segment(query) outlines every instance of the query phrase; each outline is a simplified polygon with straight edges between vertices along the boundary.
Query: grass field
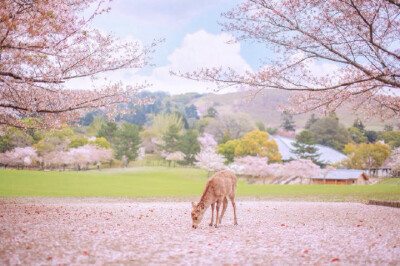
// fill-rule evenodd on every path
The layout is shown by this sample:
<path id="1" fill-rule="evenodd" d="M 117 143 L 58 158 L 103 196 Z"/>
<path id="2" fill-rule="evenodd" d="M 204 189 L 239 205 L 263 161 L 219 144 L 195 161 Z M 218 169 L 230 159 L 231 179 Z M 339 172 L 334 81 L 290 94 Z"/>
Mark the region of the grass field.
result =
<path id="1" fill-rule="evenodd" d="M 188 168 L 139 167 L 126 169 L 107 169 L 102 171 L 70 172 L 56 172 L 13 170 L 0 170 L 0 196 L 11 197 L 15 196 L 32 197 L 38 196 L 53 197 L 135 197 L 139 198 L 154 197 L 200 197 L 207 179 L 207 174 L 204 170 Z M 326 201 L 351 201 L 364 202 L 370 199 L 391 200 L 400 200 L 400 179 L 392 179 L 376 185 L 254 185 L 246 184 L 243 180 L 239 180 L 237 195 L 241 197 L 248 197 L 258 199 L 285 200 Z"/>

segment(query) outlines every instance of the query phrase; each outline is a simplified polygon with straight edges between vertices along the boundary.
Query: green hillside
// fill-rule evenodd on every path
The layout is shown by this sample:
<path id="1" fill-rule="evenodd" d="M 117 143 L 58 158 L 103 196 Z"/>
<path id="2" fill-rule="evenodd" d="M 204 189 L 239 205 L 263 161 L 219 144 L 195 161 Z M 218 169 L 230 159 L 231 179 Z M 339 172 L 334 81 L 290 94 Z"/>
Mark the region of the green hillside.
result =
<path id="1" fill-rule="evenodd" d="M 258 95 L 253 99 L 246 98 L 246 92 L 231 93 L 225 94 L 208 94 L 192 99 L 191 104 L 193 103 L 201 112 L 205 112 L 210 107 L 214 107 L 219 113 L 223 114 L 236 113 L 241 112 L 246 113 L 252 117 L 254 121 L 263 121 L 267 127 L 278 127 L 281 123 L 281 112 L 278 106 L 288 106 L 288 98 L 294 93 L 281 90 L 266 90 Z M 342 123 L 346 126 L 351 126 L 356 118 L 359 117 L 364 123 L 369 130 L 382 130 L 385 124 L 395 124 L 395 121 L 382 121 L 381 119 L 377 118 L 367 120 L 362 114 L 357 115 L 356 113 L 347 106 L 345 106 L 337 110 L 337 115 Z M 307 114 L 295 115 L 294 117 L 297 128 L 302 128 L 312 113 L 305 113 Z M 326 114 L 315 113 L 316 117 L 321 117 Z"/>

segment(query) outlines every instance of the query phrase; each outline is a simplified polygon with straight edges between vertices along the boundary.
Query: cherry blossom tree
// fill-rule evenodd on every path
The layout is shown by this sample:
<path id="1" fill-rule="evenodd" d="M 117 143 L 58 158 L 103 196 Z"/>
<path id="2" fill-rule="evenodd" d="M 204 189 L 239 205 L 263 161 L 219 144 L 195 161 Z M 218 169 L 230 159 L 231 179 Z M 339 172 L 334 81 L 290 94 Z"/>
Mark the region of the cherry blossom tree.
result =
<path id="1" fill-rule="evenodd" d="M 235 72 L 231 69 L 216 68 L 212 69 L 203 69 L 190 73 L 175 73 L 188 78 L 197 80 L 214 81 L 221 87 L 238 85 L 242 87 L 248 87 L 254 95 L 268 88 L 273 88 L 298 92 L 291 100 L 293 107 L 288 110 L 299 113 L 314 110 L 333 111 L 345 102 L 350 103 L 354 109 L 372 116 L 377 115 L 384 117 L 400 117 L 400 103 L 398 93 L 400 86 L 400 3 L 396 0 L 318 0 L 314 1 L 296 0 L 247 0 L 223 15 L 226 20 L 222 23 L 225 30 L 234 33 L 238 40 L 254 41 L 267 46 L 276 53 L 272 55 L 277 60 L 265 60 L 266 65 L 258 71 L 243 74 Z"/>
<path id="2" fill-rule="evenodd" d="M 27 147 L 21 148 L 22 147 L 18 147 L 10 151 L 8 151 L 4 153 L 0 153 L 0 163 L 1 163 L 7 166 L 7 165 L 16 166 L 27 166 L 31 165 L 33 161 L 37 161 L 38 157 L 35 150 L 31 147 Z"/>
<path id="3" fill-rule="evenodd" d="M 218 144 L 212 135 L 208 133 L 204 133 L 202 136 L 198 137 L 198 140 L 201 146 L 202 151 L 203 150 L 208 149 L 215 149 L 218 145 Z"/>
<path id="4" fill-rule="evenodd" d="M 80 115 L 84 110 L 95 109 L 106 106 L 111 117 L 117 103 L 131 102 L 135 104 L 142 104 L 147 102 L 136 97 L 137 91 L 147 86 L 146 84 L 132 84 L 125 87 L 119 83 L 93 89 L 77 90 L 67 89 L 65 84 L 70 80 L 87 77 L 95 78 L 97 74 L 109 71 L 128 68 L 141 68 L 148 63 L 149 56 L 153 51 L 155 44 L 145 47 L 136 41 L 123 41 L 92 27 L 91 23 L 95 17 L 108 11 L 107 0 L 78 0 L 28 1 L 4 0 L 0 6 L 0 125 L 11 126 L 23 128 L 50 128 L 57 127 L 66 122 L 70 122 Z M 20 117 L 39 117 L 32 126 L 21 123 Z M 95 10 L 88 16 L 88 9 Z"/>
<path id="5" fill-rule="evenodd" d="M 321 171 L 320 167 L 312 162 L 311 160 L 307 159 L 297 159 L 299 160 L 294 160 L 284 164 L 284 168 L 283 175 L 286 178 L 286 182 L 290 182 L 298 178 L 300 178 L 302 183 L 304 178 L 308 178 L 320 176 L 321 172 Z"/>
<path id="6" fill-rule="evenodd" d="M 112 150 L 99 147 L 91 144 L 69 149 L 68 151 L 58 150 L 43 154 L 39 159 L 39 160 L 43 161 L 46 167 L 54 168 L 58 168 L 62 167 L 64 170 L 67 165 L 74 165 L 77 170 L 87 168 L 89 164 L 112 161 L 113 157 Z"/>
<path id="7" fill-rule="evenodd" d="M 77 148 L 73 148 L 68 151 L 65 157 L 69 163 L 74 163 L 78 169 L 82 169 L 85 165 L 87 169 L 89 165 L 98 162 L 103 162 L 110 161 L 113 157 L 111 149 L 107 149 L 98 147 L 97 146 L 88 144 L 88 145 L 81 146 Z"/>
<path id="8" fill-rule="evenodd" d="M 390 156 L 386 159 L 385 164 L 384 162 L 385 167 L 390 168 L 394 176 L 398 176 L 398 174 L 400 171 L 400 147 L 391 151 L 391 152 Z"/>
<path id="9" fill-rule="evenodd" d="M 200 153 L 198 153 L 195 157 L 196 160 L 195 165 L 208 171 L 208 175 L 210 172 L 214 172 L 222 170 L 226 168 L 225 164 L 223 163 L 226 161 L 225 157 L 217 153 L 216 153 L 215 149 L 211 149 L 210 148 L 206 149 L 202 149 Z"/>
<path id="10" fill-rule="evenodd" d="M 284 175 L 284 165 L 279 163 L 273 163 L 268 165 L 269 172 L 271 175 L 272 176 L 276 177 L 280 177 Z"/>
<path id="11" fill-rule="evenodd" d="M 241 157 L 235 158 L 235 159 L 233 163 L 229 165 L 229 168 L 233 170 L 236 174 L 242 175 L 251 176 L 253 180 L 252 182 L 254 182 L 254 178 L 257 177 L 262 177 L 264 180 L 264 184 L 265 182 L 265 178 L 269 176 L 273 176 L 272 168 L 269 168 L 268 162 L 268 158 L 267 157 L 245 156 L 246 157 Z"/>
<path id="12" fill-rule="evenodd" d="M 38 158 L 41 163 L 41 168 L 43 169 L 48 168 L 52 169 L 57 168 L 61 168 L 65 170 L 66 166 L 68 165 L 72 165 L 74 162 L 73 158 L 70 153 L 62 150 L 56 150 L 48 152 L 40 154 L 42 155 Z"/>
<path id="13" fill-rule="evenodd" d="M 184 153 L 180 151 L 176 151 L 176 152 L 171 153 L 167 155 L 165 159 L 169 162 L 173 161 L 174 163 L 174 167 L 176 163 L 177 162 L 186 160 L 185 159 L 185 155 Z"/>
<path id="14" fill-rule="evenodd" d="M 205 133 L 200 137 L 198 139 L 201 147 L 201 151 L 195 157 L 196 160 L 195 165 L 208 171 L 208 176 L 212 172 L 219 171 L 225 169 L 226 167 L 224 163 L 227 159 L 222 155 L 221 155 L 216 152 L 216 148 L 218 144 L 210 133 Z"/>

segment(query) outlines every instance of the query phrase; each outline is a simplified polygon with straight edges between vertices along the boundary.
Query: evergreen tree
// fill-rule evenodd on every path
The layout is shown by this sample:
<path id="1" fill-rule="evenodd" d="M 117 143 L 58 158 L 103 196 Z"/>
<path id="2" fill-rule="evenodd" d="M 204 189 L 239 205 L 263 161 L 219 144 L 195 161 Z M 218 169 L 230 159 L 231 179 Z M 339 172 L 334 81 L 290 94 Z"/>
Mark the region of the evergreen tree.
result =
<path id="1" fill-rule="evenodd" d="M 353 127 L 355 126 L 348 128 L 348 133 L 349 131 L 350 136 L 355 143 L 363 143 L 368 141 L 368 138 L 362 133 L 365 131 L 361 131 L 358 127 Z"/>
<path id="2" fill-rule="evenodd" d="M 174 114 L 179 118 L 180 118 L 182 122 L 185 129 L 189 129 L 189 124 L 184 114 L 176 110 L 176 111 L 173 112 L 173 114 Z"/>
<path id="3" fill-rule="evenodd" d="M 351 142 L 352 140 L 347 129 L 343 125 L 339 123 L 339 119 L 337 118 L 335 114 L 331 114 L 327 117 L 323 118 L 317 120 L 311 127 L 310 130 L 313 134 L 316 143 L 331 147 L 339 151 L 342 151 L 344 147 L 347 143 Z"/>
<path id="4" fill-rule="evenodd" d="M 197 121 L 199 118 L 199 116 L 198 115 L 196 106 L 192 104 L 192 105 L 188 106 L 190 107 L 185 107 L 185 115 L 188 119 L 191 118 L 195 118 Z"/>
<path id="5" fill-rule="evenodd" d="M 216 109 L 212 107 L 209 107 L 207 110 L 207 115 L 205 116 L 213 118 L 217 116 L 218 113 Z"/>
<path id="6" fill-rule="evenodd" d="M 166 152 L 172 153 L 173 152 L 177 151 L 179 148 L 179 144 L 180 134 L 179 136 L 180 129 L 177 125 L 174 124 L 170 125 L 166 133 L 162 136 L 162 140 L 164 141 L 164 145 L 159 146 Z"/>
<path id="7" fill-rule="evenodd" d="M 315 145 L 315 141 L 312 132 L 305 130 L 296 136 L 296 140 L 297 141 L 292 144 L 294 148 L 294 149 L 290 151 L 297 155 L 298 159 L 309 159 L 313 161 L 315 163 L 320 165 L 323 163 L 319 161 L 320 153 L 318 153 L 318 149 Z"/>
<path id="8" fill-rule="evenodd" d="M 185 154 L 185 163 L 188 164 L 193 165 L 195 158 L 196 154 L 200 152 L 200 144 L 197 138 L 198 138 L 198 132 L 194 130 L 189 130 L 180 138 L 179 149 L 179 150 Z"/>
<path id="9" fill-rule="evenodd" d="M 360 131 L 360 132 L 364 133 L 365 131 L 365 127 L 361 120 L 361 119 L 358 118 L 354 121 L 353 126 L 354 127 L 355 127 L 359 129 Z"/>
<path id="10" fill-rule="evenodd" d="M 0 135 L 0 153 L 6 153 L 4 152 L 9 151 L 16 147 L 15 146 L 12 142 L 11 136 L 8 134 L 4 134 L 6 135 Z"/>
<path id="11" fill-rule="evenodd" d="M 284 111 L 281 116 L 282 122 L 281 127 L 285 129 L 287 131 L 295 131 L 295 124 L 293 118 L 293 117 L 289 112 L 285 111 Z"/>
<path id="12" fill-rule="evenodd" d="M 310 129 L 310 127 L 319 119 L 315 118 L 315 114 L 311 114 L 310 118 L 309 119 L 306 123 L 305 125 L 305 129 Z"/>
<path id="13" fill-rule="evenodd" d="M 108 142 L 113 143 L 114 139 L 115 136 L 118 129 L 118 127 L 116 123 L 112 122 L 107 122 L 106 124 L 102 124 L 98 132 L 97 137 L 105 137 Z"/>
<path id="14" fill-rule="evenodd" d="M 371 130 L 366 130 L 368 131 L 364 131 L 366 132 L 364 133 L 368 140 L 368 143 L 373 143 L 377 140 L 378 134 L 379 136 L 378 132 Z"/>
<path id="15" fill-rule="evenodd" d="M 115 148 L 116 158 L 121 160 L 124 155 L 127 161 L 125 162 L 128 166 L 129 162 L 135 160 L 138 156 L 138 151 L 141 140 L 140 141 L 139 131 L 137 126 L 129 123 L 124 123 L 116 132 L 114 140 L 115 142 Z"/>

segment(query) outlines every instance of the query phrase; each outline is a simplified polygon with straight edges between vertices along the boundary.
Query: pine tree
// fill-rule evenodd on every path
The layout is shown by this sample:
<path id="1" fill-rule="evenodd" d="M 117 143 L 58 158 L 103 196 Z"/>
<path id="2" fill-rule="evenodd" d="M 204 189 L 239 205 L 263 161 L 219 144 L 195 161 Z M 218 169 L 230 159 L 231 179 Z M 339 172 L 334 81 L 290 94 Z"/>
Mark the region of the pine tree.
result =
<path id="1" fill-rule="evenodd" d="M 310 128 L 312 125 L 313 124 L 319 119 L 315 118 L 315 114 L 311 114 L 310 118 L 309 119 L 306 123 L 305 125 L 305 129 L 310 129 Z"/>
<path id="2" fill-rule="evenodd" d="M 212 118 L 216 117 L 218 113 L 216 109 L 212 107 L 210 107 L 207 109 L 207 113 L 206 117 L 210 117 Z"/>
<path id="3" fill-rule="evenodd" d="M 174 125 L 170 125 L 167 132 L 162 136 L 162 140 L 164 141 L 164 145 L 161 145 L 161 148 L 166 152 L 172 153 L 178 150 L 178 146 L 180 137 L 179 132 L 180 132 L 180 128 L 176 125 L 172 124 Z"/>
<path id="4" fill-rule="evenodd" d="M 184 153 L 185 155 L 185 163 L 188 164 L 192 165 L 194 163 L 195 159 L 195 155 L 200 152 L 200 144 L 197 138 L 198 138 L 198 132 L 194 130 L 189 130 L 181 137 L 179 145 L 180 151 Z"/>
<path id="5" fill-rule="evenodd" d="M 188 107 L 185 107 L 185 114 L 186 118 L 195 118 L 197 121 L 199 118 L 199 116 L 198 115 L 196 106 L 193 104 Z"/>
<path id="6" fill-rule="evenodd" d="M 118 129 L 118 127 L 116 123 L 112 122 L 107 122 L 106 124 L 102 124 L 99 130 L 98 131 L 97 137 L 105 137 L 108 142 L 113 143 L 114 141 L 115 136 Z"/>
<path id="7" fill-rule="evenodd" d="M 365 129 L 365 127 L 361 120 L 358 118 L 354 121 L 353 126 L 354 127 L 355 127 L 359 129 L 360 131 L 360 132 L 364 133 Z"/>
<path id="8" fill-rule="evenodd" d="M 281 116 L 282 120 L 282 125 L 281 123 L 282 128 L 283 128 L 287 131 L 295 131 L 295 124 L 293 120 L 293 116 L 289 113 L 290 112 L 284 111 Z"/>
<path id="9" fill-rule="evenodd" d="M 297 155 L 297 159 L 308 159 L 312 160 L 315 164 L 322 165 L 322 162 L 319 161 L 320 153 L 318 153 L 318 149 L 315 145 L 315 141 L 313 137 L 313 133 L 309 131 L 305 130 L 296 136 L 296 140 L 297 141 L 292 144 L 294 148 L 291 152 Z"/>
<path id="10" fill-rule="evenodd" d="M 139 135 L 139 131 L 137 126 L 129 123 L 124 123 L 117 131 L 115 137 L 115 146 L 116 158 L 121 160 L 124 157 L 128 166 L 130 160 L 131 161 L 135 160 L 138 156 L 138 151 L 141 140 Z"/>

